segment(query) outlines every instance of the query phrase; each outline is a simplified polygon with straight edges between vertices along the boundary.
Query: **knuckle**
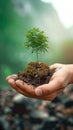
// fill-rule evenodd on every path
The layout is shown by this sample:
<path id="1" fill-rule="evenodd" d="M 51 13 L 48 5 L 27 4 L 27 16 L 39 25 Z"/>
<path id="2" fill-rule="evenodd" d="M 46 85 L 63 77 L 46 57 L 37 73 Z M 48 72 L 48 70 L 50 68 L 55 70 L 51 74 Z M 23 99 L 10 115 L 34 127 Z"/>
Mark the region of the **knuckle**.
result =
<path id="1" fill-rule="evenodd" d="M 59 64 L 60 63 L 55 63 L 54 65 L 56 68 Z"/>
<path id="2" fill-rule="evenodd" d="M 54 64 L 55 68 L 60 67 L 63 65 L 59 63 L 56 63 Z"/>

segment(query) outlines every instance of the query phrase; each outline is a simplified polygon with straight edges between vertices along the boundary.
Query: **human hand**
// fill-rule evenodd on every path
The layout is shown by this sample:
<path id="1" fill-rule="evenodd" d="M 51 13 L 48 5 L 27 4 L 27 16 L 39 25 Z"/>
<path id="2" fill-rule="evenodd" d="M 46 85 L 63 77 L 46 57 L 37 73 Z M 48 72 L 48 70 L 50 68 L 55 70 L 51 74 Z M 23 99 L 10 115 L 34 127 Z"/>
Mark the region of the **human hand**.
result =
<path id="1" fill-rule="evenodd" d="M 59 93 L 63 91 L 65 87 L 69 84 L 71 79 L 71 75 L 70 72 L 69 67 L 68 65 L 58 64 L 54 64 L 50 66 L 50 69 L 55 69 L 55 71 L 51 78 L 49 83 L 48 84 L 44 84 L 39 86 L 36 88 L 35 88 L 31 85 L 26 84 L 26 83 L 21 80 L 16 80 L 17 76 L 18 75 L 13 75 L 9 76 L 6 78 L 9 84 L 18 92 L 24 95 L 25 96 L 38 99 L 45 100 L 53 100 Z"/>

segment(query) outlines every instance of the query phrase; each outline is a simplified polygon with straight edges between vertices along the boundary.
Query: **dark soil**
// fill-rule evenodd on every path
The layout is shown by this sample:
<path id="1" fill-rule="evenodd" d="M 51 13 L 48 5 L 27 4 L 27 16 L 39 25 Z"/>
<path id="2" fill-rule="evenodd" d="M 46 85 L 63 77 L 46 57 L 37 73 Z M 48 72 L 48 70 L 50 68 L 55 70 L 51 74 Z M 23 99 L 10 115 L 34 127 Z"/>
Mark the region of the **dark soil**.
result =
<path id="1" fill-rule="evenodd" d="M 30 62 L 27 66 L 27 68 L 23 71 L 25 72 L 18 72 L 18 79 L 19 79 L 27 83 L 28 84 L 30 84 L 34 86 L 35 87 L 36 87 L 43 84 L 49 83 L 49 81 L 51 77 L 55 70 L 50 70 L 48 65 L 44 64 L 45 63 L 34 62 Z"/>

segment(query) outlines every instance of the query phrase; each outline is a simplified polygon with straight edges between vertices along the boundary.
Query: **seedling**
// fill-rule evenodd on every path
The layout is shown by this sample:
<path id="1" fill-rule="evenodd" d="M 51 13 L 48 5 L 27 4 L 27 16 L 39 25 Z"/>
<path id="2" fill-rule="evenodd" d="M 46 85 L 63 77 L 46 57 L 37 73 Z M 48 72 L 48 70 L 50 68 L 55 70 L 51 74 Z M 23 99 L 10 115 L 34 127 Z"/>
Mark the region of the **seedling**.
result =
<path id="1" fill-rule="evenodd" d="M 29 30 L 26 34 L 27 41 L 24 43 L 24 47 L 29 48 L 31 48 L 33 54 L 34 51 L 36 53 L 36 57 L 38 57 L 36 58 L 38 63 L 38 59 L 39 52 L 44 52 L 48 51 L 48 38 L 45 34 L 44 31 L 40 31 L 40 29 L 38 28 L 34 28 L 30 30 Z"/>

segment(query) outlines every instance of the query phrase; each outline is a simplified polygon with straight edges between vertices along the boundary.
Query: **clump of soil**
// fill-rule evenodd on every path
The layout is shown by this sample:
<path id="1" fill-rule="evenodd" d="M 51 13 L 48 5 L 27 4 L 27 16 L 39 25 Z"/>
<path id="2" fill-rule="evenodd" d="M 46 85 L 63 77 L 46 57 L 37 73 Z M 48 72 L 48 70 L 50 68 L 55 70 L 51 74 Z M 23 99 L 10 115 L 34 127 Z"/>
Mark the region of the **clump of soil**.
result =
<path id="1" fill-rule="evenodd" d="M 30 62 L 27 66 L 27 68 L 23 71 L 25 72 L 18 72 L 18 79 L 19 79 L 27 83 L 27 84 L 31 84 L 35 87 L 36 87 L 43 84 L 48 83 L 51 77 L 55 70 L 50 70 L 50 68 L 48 67 L 49 66 L 43 63 L 35 62 Z"/>

